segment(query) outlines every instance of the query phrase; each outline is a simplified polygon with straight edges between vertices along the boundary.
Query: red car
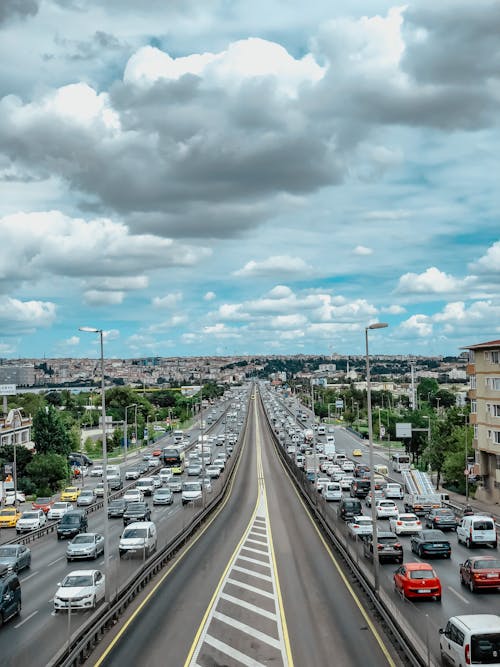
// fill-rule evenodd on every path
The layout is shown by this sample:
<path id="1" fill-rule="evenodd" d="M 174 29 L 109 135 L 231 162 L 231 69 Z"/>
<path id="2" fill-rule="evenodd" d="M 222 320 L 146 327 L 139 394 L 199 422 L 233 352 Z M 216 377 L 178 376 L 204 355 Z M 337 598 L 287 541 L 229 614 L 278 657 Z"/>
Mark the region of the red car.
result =
<path id="1" fill-rule="evenodd" d="M 432 566 L 426 563 L 415 562 L 402 564 L 396 571 L 394 575 L 394 584 L 395 588 L 404 597 L 409 599 L 418 598 L 432 598 L 440 602 L 442 592 L 441 583 Z"/>
<path id="2" fill-rule="evenodd" d="M 162 450 L 160 449 L 154 449 L 152 453 L 153 456 L 156 457 L 157 457 L 161 456 Z"/>
<path id="3" fill-rule="evenodd" d="M 483 588 L 500 588 L 500 559 L 493 556 L 476 556 L 468 559 L 460 565 L 460 580 L 462 585 L 468 585 L 471 591 L 474 592 L 478 589 Z"/>
<path id="4" fill-rule="evenodd" d="M 32 503 L 32 509 L 34 510 L 41 509 L 46 515 L 54 503 L 54 499 L 46 497 L 40 497 L 35 499 Z"/>

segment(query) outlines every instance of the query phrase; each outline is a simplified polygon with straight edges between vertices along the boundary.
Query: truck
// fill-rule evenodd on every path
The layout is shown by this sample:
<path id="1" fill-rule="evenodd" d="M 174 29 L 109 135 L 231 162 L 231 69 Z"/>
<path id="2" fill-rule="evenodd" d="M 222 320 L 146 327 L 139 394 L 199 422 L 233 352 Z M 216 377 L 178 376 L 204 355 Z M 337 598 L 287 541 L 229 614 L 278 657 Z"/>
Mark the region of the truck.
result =
<path id="1" fill-rule="evenodd" d="M 306 454 L 304 462 L 304 470 L 306 474 L 314 480 L 315 476 L 319 469 L 319 462 L 317 456 L 314 454 Z"/>
<path id="2" fill-rule="evenodd" d="M 405 493 L 403 497 L 403 501 L 405 512 L 412 512 L 418 515 L 425 515 L 432 509 L 441 507 L 442 503 L 441 494 L 436 491 L 427 473 L 417 470 L 403 470 L 402 473 L 405 489 Z"/>
<path id="3" fill-rule="evenodd" d="M 311 429 L 306 429 L 303 431 L 304 443 L 308 444 L 312 444 L 314 437 L 314 431 Z"/>

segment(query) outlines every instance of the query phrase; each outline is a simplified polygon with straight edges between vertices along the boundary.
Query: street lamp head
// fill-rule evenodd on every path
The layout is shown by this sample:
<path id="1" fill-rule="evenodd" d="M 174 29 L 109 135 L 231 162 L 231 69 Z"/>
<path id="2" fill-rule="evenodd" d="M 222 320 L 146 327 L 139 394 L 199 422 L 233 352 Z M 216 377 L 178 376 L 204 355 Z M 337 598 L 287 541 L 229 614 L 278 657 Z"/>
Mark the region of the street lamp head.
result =
<path id="1" fill-rule="evenodd" d="M 83 332 L 94 333 L 99 333 L 103 330 L 94 327 L 82 326 L 84 327 L 79 327 L 79 330 Z"/>
<path id="2" fill-rule="evenodd" d="M 366 329 L 376 329 L 385 328 L 389 326 L 388 323 L 382 322 L 376 322 L 366 327 Z"/>

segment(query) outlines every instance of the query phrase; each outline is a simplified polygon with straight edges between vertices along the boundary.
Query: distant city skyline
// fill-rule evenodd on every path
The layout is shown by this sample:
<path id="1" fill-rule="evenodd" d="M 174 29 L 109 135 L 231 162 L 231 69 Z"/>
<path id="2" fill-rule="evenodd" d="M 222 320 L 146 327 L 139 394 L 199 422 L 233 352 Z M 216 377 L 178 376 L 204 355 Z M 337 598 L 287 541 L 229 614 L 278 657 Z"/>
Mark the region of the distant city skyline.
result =
<path id="1" fill-rule="evenodd" d="M 0 353 L 0 359 L 97 357 L 99 337 L 79 332 L 81 325 L 104 330 L 106 358 L 321 354 L 364 354 L 364 327 L 379 320 L 389 323 L 387 330 L 370 332 L 371 354 L 459 355 L 462 347 L 500 338 L 500 243 L 498 165 L 500 142 L 498 107 L 498 3 L 493 0 L 410 0 L 404 6 L 382 0 L 316 1 L 306 9 L 295 1 L 149 3 L 147 12 L 135 2 L 33 0 L 29 3 L 5 2 L 0 15 Z"/>

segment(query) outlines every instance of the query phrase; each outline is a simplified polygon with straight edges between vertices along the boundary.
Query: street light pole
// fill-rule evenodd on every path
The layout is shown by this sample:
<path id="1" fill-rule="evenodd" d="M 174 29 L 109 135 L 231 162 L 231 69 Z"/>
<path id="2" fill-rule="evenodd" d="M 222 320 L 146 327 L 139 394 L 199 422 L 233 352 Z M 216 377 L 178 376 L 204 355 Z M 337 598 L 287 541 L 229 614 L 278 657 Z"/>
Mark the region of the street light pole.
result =
<path id="1" fill-rule="evenodd" d="M 91 327 L 79 327 L 80 331 L 99 334 L 100 340 L 101 374 L 101 408 L 102 430 L 102 445 L 103 467 L 103 488 L 104 496 L 103 501 L 104 523 L 104 565 L 105 587 L 105 602 L 109 604 L 111 588 L 109 578 L 109 556 L 110 558 L 109 547 L 110 543 L 109 536 L 108 499 L 107 459 L 106 421 L 105 390 L 104 369 L 104 363 L 103 330 Z"/>
<path id="2" fill-rule="evenodd" d="M 371 502 L 372 532 L 373 557 L 374 571 L 374 589 L 377 594 L 379 590 L 380 566 L 378 552 L 378 540 L 377 519 L 375 497 L 374 453 L 373 448 L 373 428 L 371 406 L 371 394 L 370 371 L 369 354 L 368 331 L 372 329 L 378 329 L 388 327 L 387 323 L 378 322 L 365 327 L 366 366 L 367 401 L 368 417 L 369 449 L 370 480 Z"/>
<path id="3" fill-rule="evenodd" d="M 131 404 L 125 407 L 125 419 L 124 440 L 124 460 L 125 464 L 127 462 L 128 442 L 128 427 L 127 412 L 129 408 L 133 407 L 137 408 L 137 404 Z"/>
<path id="4" fill-rule="evenodd" d="M 469 478 L 468 455 L 468 444 L 467 440 L 468 440 L 467 436 L 468 426 L 468 417 L 467 413 L 464 414 L 465 428 L 465 469 L 464 467 L 465 475 L 466 499 L 466 507 L 469 503 Z"/>

